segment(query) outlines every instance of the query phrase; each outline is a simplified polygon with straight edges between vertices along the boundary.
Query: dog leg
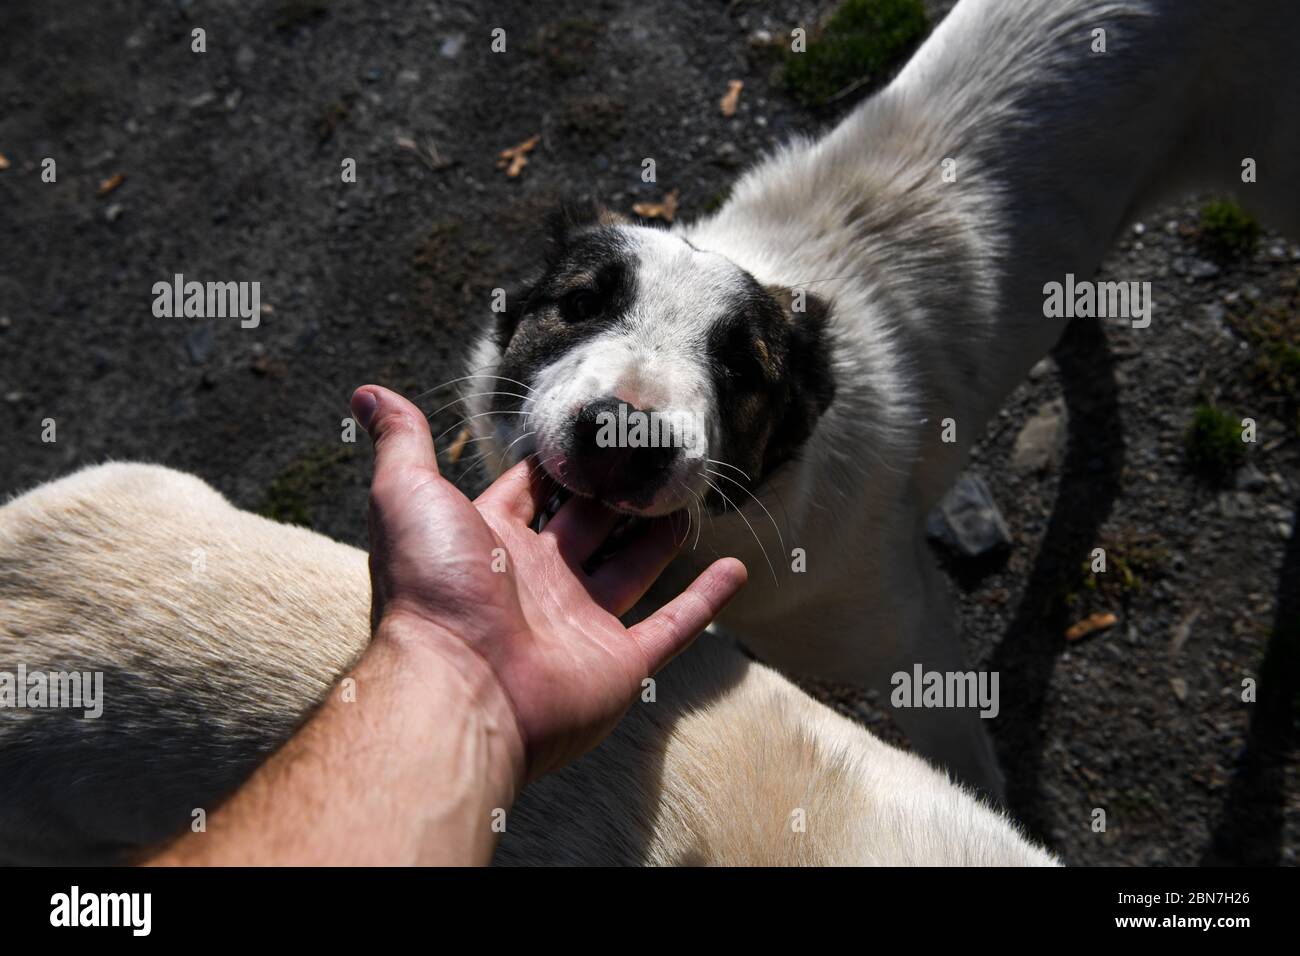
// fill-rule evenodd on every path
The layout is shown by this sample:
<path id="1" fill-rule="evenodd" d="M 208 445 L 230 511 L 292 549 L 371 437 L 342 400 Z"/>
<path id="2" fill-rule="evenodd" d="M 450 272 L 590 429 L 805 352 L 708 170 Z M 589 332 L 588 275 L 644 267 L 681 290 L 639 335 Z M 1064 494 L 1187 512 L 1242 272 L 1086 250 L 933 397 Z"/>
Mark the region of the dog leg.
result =
<path id="1" fill-rule="evenodd" d="M 911 690 L 918 666 L 921 673 L 958 674 L 969 673 L 947 582 L 923 540 L 917 541 L 910 568 L 914 590 L 906 602 L 907 611 L 901 625 L 900 653 L 891 666 L 873 673 L 874 683 L 884 702 L 903 697 L 896 675 L 907 674 L 907 690 Z M 890 713 L 909 739 L 913 749 L 949 771 L 956 779 L 999 801 L 1004 797 L 1004 783 L 984 717 L 976 701 L 966 700 L 963 707 L 945 698 L 943 707 L 913 706 L 890 706 Z M 987 678 L 987 687 L 994 692 L 990 709 L 996 711 L 998 683 L 993 682 L 994 675 L 977 674 L 975 679 Z"/>

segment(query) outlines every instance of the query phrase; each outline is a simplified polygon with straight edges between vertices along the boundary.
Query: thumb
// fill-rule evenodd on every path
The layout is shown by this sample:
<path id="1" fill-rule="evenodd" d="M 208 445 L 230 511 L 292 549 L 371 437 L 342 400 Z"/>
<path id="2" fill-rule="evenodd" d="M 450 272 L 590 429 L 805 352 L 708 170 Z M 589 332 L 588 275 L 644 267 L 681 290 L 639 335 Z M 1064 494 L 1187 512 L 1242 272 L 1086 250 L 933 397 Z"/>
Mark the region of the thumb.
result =
<path id="1" fill-rule="evenodd" d="M 743 563 L 734 558 L 724 558 L 713 563 L 683 592 L 648 618 L 628 630 L 643 648 L 651 673 L 656 672 L 693 641 L 747 582 L 747 571 Z"/>
<path id="2" fill-rule="evenodd" d="M 352 396 L 351 407 L 356 418 L 369 433 L 373 441 L 375 458 L 374 477 L 377 483 L 383 475 L 405 472 L 430 471 L 437 475 L 437 461 L 427 419 L 412 403 L 396 393 L 379 386 L 367 385 L 358 389 Z"/>

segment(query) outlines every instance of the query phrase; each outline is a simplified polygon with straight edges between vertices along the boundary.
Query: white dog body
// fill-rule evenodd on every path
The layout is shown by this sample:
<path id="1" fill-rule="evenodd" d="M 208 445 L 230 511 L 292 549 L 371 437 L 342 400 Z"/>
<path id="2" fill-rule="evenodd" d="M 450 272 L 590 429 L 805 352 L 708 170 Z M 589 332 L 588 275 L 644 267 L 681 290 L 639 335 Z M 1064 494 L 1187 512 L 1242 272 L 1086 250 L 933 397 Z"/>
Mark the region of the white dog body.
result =
<path id="1" fill-rule="evenodd" d="M 924 517 L 954 480 L 992 412 L 1061 335 L 1065 321 L 1044 316 L 1044 285 L 1094 273 L 1115 234 L 1141 204 L 1191 185 L 1232 191 L 1281 228 L 1300 226 L 1293 162 L 1300 149 L 1300 75 L 1292 60 L 1300 44 L 1300 12 L 1282 0 L 1226 5 L 1200 0 L 962 0 L 886 89 L 864 103 L 825 138 L 790 145 L 743 177 L 719 213 L 666 234 L 631 225 L 603 226 L 604 242 L 632 264 L 632 303 L 578 345 L 550 342 L 524 320 L 516 334 L 547 360 L 527 379 L 529 416 L 495 419 L 482 399 L 474 407 L 482 433 L 518 457 L 536 451 L 554 472 L 574 410 L 593 396 L 610 395 L 642 406 L 685 408 L 714 425 L 711 442 L 678 460 L 646 513 L 685 506 L 719 485 L 731 498 L 702 523 L 700 544 L 664 580 L 678 588 L 718 553 L 744 558 L 755 581 L 719 622 L 765 661 L 784 671 L 889 690 L 891 675 L 918 665 L 944 672 L 965 671 L 944 582 L 924 542 Z M 805 290 L 830 304 L 826 330 L 834 395 L 799 448 L 745 498 L 713 447 L 725 444 L 724 411 L 736 402 L 709 388 L 708 336 L 749 293 L 740 276 L 763 288 Z M 991 748 L 974 711 L 915 709 L 895 714 L 918 750 L 995 793 L 1001 786 Z M 526 368 L 496 334 L 479 344 L 473 367 L 520 377 Z M 802 548 L 807 570 L 792 572 L 795 548 Z M 543 330 L 549 321 L 544 300 L 533 321 Z M 1257 169 L 1257 182 L 1242 182 L 1247 163 Z"/>
<path id="2" fill-rule="evenodd" d="M 309 716 L 363 651 L 369 639 L 369 576 L 365 552 L 236 509 L 203 481 L 159 466 L 112 464 L 87 469 L 21 496 L 0 509 L 0 673 L 17 669 L 104 673 L 103 715 L 88 721 L 79 709 L 0 709 L 0 864 L 96 864 L 135 856 L 191 825 L 196 808 L 210 812 Z M 786 864 L 1051 865 L 1054 859 L 1022 838 L 1010 823 L 918 759 L 883 742 L 721 642 L 706 636 L 658 676 L 655 702 L 638 702 L 608 740 L 577 763 L 530 786 L 509 813 L 497 860 L 510 864 Z"/>

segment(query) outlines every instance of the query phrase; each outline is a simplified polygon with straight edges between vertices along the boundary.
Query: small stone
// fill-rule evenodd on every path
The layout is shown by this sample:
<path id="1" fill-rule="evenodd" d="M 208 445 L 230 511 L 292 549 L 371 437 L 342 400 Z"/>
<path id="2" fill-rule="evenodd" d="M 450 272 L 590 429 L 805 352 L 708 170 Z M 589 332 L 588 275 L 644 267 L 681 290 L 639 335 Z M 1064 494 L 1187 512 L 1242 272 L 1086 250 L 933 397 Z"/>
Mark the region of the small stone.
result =
<path id="1" fill-rule="evenodd" d="M 947 545 L 960 555 L 973 558 L 983 556 L 1010 545 L 1010 533 L 987 486 L 980 477 L 972 475 L 961 478 L 927 518 L 927 535 Z"/>
<path id="2" fill-rule="evenodd" d="M 1031 381 L 1039 381 L 1051 375 L 1055 367 L 1055 363 L 1051 357 L 1040 359 L 1029 371 L 1028 376 Z"/>
<path id="3" fill-rule="evenodd" d="M 1264 509 L 1268 515 L 1277 521 L 1289 524 L 1294 524 L 1296 516 L 1296 512 L 1280 504 L 1267 504 Z"/>
<path id="4" fill-rule="evenodd" d="M 1170 679 L 1170 684 L 1176 698 L 1180 703 L 1184 703 L 1187 699 L 1188 689 L 1187 683 L 1185 679 L 1181 677 L 1175 677 Z"/>
<path id="5" fill-rule="evenodd" d="M 1252 463 L 1248 462 L 1239 469 L 1236 474 L 1234 484 L 1237 490 L 1243 492 L 1257 493 L 1268 487 L 1269 479 Z"/>
<path id="6" fill-rule="evenodd" d="M 463 47 L 465 38 L 463 34 L 455 33 L 445 38 L 439 48 L 440 55 L 449 59 L 455 59 L 460 53 Z"/>
<path id="7" fill-rule="evenodd" d="M 1176 257 L 1172 264 L 1173 271 L 1178 274 L 1187 276 L 1192 279 L 1209 278 L 1218 274 L 1220 270 L 1217 265 L 1209 261 L 1193 257 Z"/>
<path id="8" fill-rule="evenodd" d="M 1012 468 L 1021 473 L 1042 471 L 1059 461 L 1065 445 L 1067 431 L 1065 405 L 1063 399 L 1056 399 L 1041 406 L 1035 414 L 1025 424 L 1017 436 L 1012 457 Z"/>
<path id="9" fill-rule="evenodd" d="M 211 357 L 215 344 L 213 333 L 210 325 L 204 325 L 191 331 L 185 338 L 184 343 L 187 353 L 192 364 L 201 365 Z"/>
<path id="10" fill-rule="evenodd" d="M 1276 525 L 1276 531 L 1280 539 L 1284 541 L 1289 541 L 1292 536 L 1294 530 L 1292 525 L 1285 522 L 1278 522 Z"/>
<path id="11" fill-rule="evenodd" d="M 18 391 L 11 391 L 5 394 L 5 401 L 10 404 L 17 404 L 22 400 L 23 396 L 22 392 Z"/>
<path id="12" fill-rule="evenodd" d="M 1137 222 L 1133 224 L 1132 231 L 1139 236 L 1145 234 L 1146 230 L 1145 224 L 1141 222 Z"/>
<path id="13" fill-rule="evenodd" d="M 1218 495 L 1218 506 L 1220 514 L 1227 519 L 1250 518 L 1255 516 L 1255 508 L 1254 501 L 1248 493 L 1240 491 L 1224 491 Z"/>
<path id="14" fill-rule="evenodd" d="M 111 203 L 105 211 L 105 219 L 110 223 L 116 222 L 122 215 L 124 208 L 121 203 Z"/>

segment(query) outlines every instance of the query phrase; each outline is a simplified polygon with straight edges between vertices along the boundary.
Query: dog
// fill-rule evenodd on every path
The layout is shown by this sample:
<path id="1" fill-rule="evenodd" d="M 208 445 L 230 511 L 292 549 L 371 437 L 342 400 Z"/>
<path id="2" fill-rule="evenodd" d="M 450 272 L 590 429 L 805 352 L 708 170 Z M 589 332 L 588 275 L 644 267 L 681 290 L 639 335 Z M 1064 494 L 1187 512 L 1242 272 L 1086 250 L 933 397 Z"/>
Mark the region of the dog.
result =
<path id="1" fill-rule="evenodd" d="M 137 860 L 217 806 L 308 718 L 366 648 L 370 637 L 370 584 L 366 552 L 236 509 L 200 479 L 157 466 L 109 463 L 42 485 L 0 509 L 0 670 L 103 674 L 102 714 L 89 720 L 81 710 L 0 708 L 0 863 L 92 865 Z M 729 645 L 706 635 L 657 676 L 655 700 L 636 702 L 610 738 L 574 764 L 529 786 L 509 812 L 495 858 L 501 864 L 709 864 L 1056 865 L 1055 857 L 1027 841 L 1009 821 L 916 757 L 881 742 Z"/>
<path id="2" fill-rule="evenodd" d="M 1300 45 L 1300 9 L 1280 0 L 1225 6 L 1204 0 L 962 0 L 884 90 L 859 106 L 825 137 L 789 144 L 744 176 L 716 214 L 664 231 L 592 207 L 556 217 L 543 270 L 519 291 L 472 351 L 466 403 L 486 461 L 502 469 L 530 455 L 571 493 L 594 497 L 634 518 L 683 510 L 692 516 L 694 543 L 664 579 L 669 589 L 684 585 L 717 554 L 736 554 L 755 572 L 755 583 L 723 613 L 717 625 L 781 672 L 876 688 L 888 700 L 899 672 L 966 672 L 944 580 L 925 542 L 924 519 L 956 477 L 990 415 L 1059 338 L 1067 321 L 1043 305 L 1048 285 L 1095 272 L 1108 245 L 1136 209 L 1192 186 L 1236 192 L 1270 222 L 1295 231 L 1300 222 L 1293 162 L 1300 152 L 1300 76 L 1291 59 Z M 893 714 L 917 750 L 988 793 L 1003 792 L 989 736 L 974 709 L 898 708 Z M 658 442 L 614 441 L 601 423 L 648 417 Z"/>

